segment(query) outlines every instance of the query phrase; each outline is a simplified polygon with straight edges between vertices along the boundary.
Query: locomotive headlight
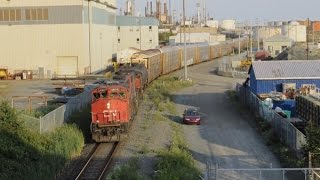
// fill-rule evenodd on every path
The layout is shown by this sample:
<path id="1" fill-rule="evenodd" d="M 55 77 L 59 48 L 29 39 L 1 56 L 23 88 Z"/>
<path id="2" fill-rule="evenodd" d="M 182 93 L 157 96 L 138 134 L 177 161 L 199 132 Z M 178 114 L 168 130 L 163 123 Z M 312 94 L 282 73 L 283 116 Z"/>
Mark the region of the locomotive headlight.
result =
<path id="1" fill-rule="evenodd" d="M 111 105 L 108 101 L 107 105 L 107 109 L 110 109 Z"/>

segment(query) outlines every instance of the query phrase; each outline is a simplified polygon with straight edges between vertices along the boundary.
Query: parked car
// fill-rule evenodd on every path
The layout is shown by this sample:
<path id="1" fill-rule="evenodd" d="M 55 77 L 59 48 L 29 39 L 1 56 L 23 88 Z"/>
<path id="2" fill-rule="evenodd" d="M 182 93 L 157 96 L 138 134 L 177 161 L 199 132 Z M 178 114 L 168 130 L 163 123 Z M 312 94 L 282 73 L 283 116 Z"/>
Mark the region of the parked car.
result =
<path id="1" fill-rule="evenodd" d="M 201 119 L 200 114 L 198 110 L 199 109 L 192 108 L 188 108 L 184 111 L 183 116 L 183 123 L 188 124 L 195 124 L 200 125 L 201 123 Z"/>

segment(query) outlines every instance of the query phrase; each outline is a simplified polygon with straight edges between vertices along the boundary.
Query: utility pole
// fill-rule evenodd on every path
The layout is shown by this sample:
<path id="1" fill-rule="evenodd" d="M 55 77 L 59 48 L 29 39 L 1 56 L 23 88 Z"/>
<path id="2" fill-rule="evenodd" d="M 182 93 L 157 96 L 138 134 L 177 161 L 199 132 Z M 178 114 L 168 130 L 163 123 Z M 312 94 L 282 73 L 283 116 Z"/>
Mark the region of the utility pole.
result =
<path id="1" fill-rule="evenodd" d="M 312 33 L 313 45 L 315 45 L 315 41 L 314 32 L 314 22 L 312 22 Z"/>
<path id="2" fill-rule="evenodd" d="M 184 76 L 186 77 L 184 77 L 186 81 L 188 78 L 187 74 L 187 70 L 186 55 L 186 30 L 185 25 L 186 27 L 185 22 L 185 0 L 183 0 L 183 17 L 184 33 Z"/>
<path id="3" fill-rule="evenodd" d="M 183 19 L 181 15 L 181 12 L 180 14 L 180 46 L 182 43 L 182 24 L 181 26 L 182 22 L 182 18 Z"/>
<path id="4" fill-rule="evenodd" d="M 252 33 L 252 26 L 250 23 L 250 33 L 249 31 L 250 35 L 250 56 L 252 56 L 253 50 L 253 46 Z"/>
<path id="5" fill-rule="evenodd" d="M 307 60 L 309 60 L 309 42 L 308 38 L 309 30 L 309 17 L 307 20 L 307 34 L 306 32 L 307 36 L 306 38 L 307 40 L 307 50 L 306 48 L 307 52 Z"/>
<path id="6" fill-rule="evenodd" d="M 238 44 L 239 42 L 238 47 L 239 45 L 238 50 L 239 57 L 240 59 L 241 50 L 241 46 L 240 42 L 241 36 L 240 37 L 241 33 L 241 29 L 239 32 L 239 40 Z"/>

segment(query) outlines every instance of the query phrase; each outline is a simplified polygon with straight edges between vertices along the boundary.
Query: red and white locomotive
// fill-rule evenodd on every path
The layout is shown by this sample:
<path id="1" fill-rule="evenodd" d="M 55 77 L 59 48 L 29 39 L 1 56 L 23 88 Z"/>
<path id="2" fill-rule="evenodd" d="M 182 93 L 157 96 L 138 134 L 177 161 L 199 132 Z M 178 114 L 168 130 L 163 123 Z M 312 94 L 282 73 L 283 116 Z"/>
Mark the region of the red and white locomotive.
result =
<path id="1" fill-rule="evenodd" d="M 142 94 L 145 87 L 147 83 L 147 71 L 144 65 L 137 65 L 130 67 L 122 68 L 117 72 L 113 76 L 111 80 L 106 80 L 97 87 L 92 91 L 92 101 L 91 105 L 92 117 L 91 127 L 92 139 L 97 142 L 104 142 L 119 141 L 122 135 L 124 135 L 127 133 L 129 125 L 134 116 L 137 111 L 138 103 L 138 99 Z"/>

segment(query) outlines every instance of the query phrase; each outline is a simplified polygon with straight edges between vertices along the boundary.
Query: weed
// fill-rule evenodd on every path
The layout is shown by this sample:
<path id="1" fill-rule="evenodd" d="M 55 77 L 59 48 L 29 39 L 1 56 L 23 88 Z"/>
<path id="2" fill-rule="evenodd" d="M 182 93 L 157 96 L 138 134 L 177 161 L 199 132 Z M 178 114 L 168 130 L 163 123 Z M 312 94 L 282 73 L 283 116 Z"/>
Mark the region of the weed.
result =
<path id="1" fill-rule="evenodd" d="M 110 180 L 121 180 L 125 179 L 136 180 L 143 180 L 143 177 L 139 175 L 138 170 L 139 172 L 138 158 L 132 158 L 127 164 L 120 167 L 117 167 L 111 174 L 107 179 Z"/>

